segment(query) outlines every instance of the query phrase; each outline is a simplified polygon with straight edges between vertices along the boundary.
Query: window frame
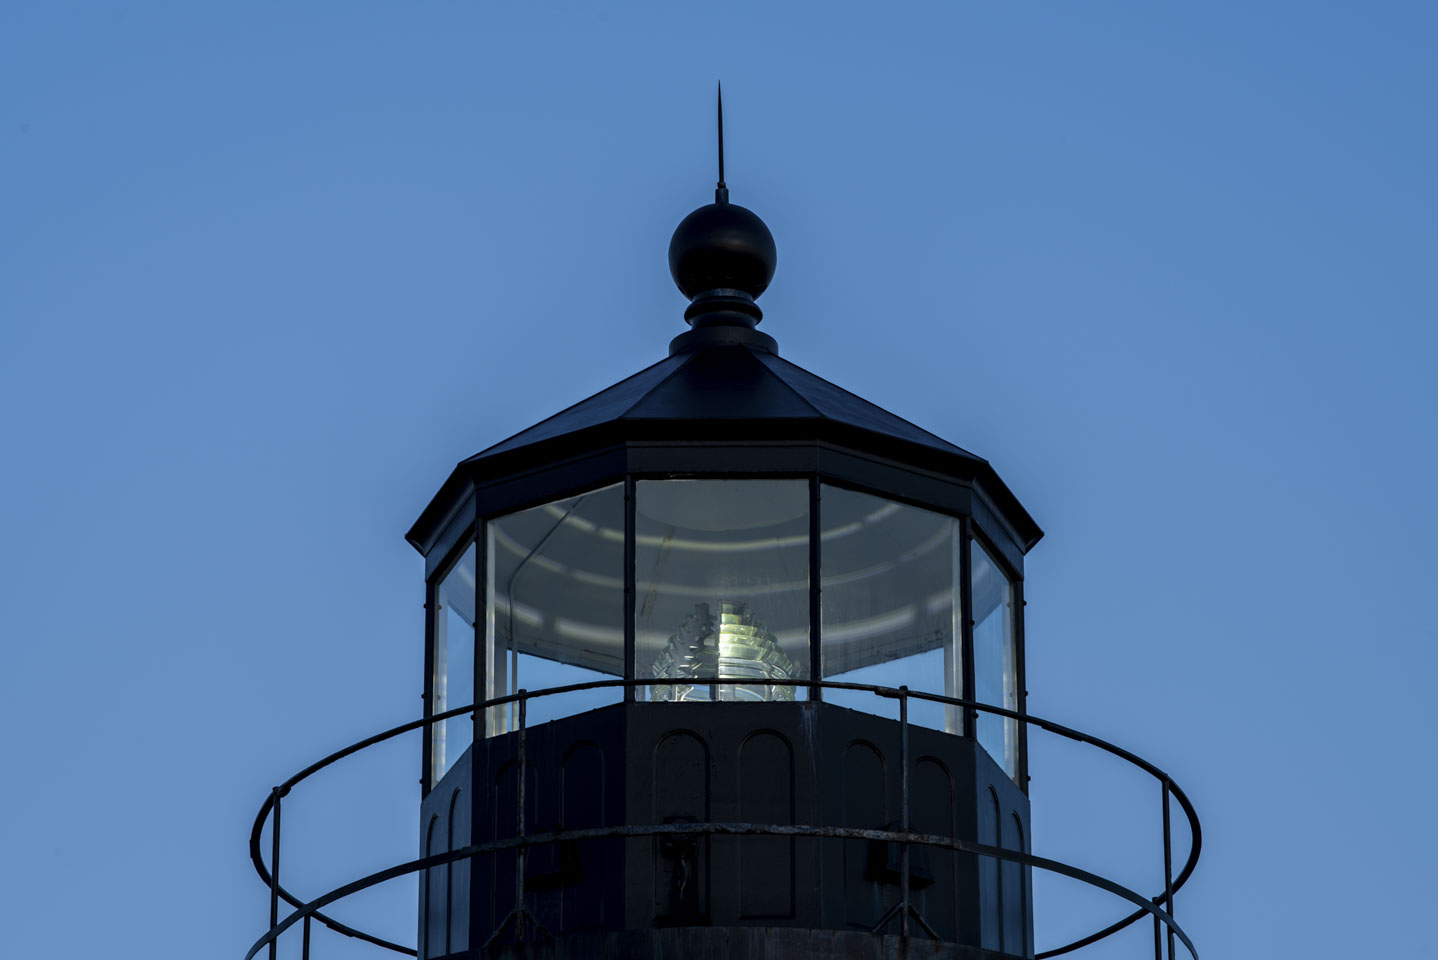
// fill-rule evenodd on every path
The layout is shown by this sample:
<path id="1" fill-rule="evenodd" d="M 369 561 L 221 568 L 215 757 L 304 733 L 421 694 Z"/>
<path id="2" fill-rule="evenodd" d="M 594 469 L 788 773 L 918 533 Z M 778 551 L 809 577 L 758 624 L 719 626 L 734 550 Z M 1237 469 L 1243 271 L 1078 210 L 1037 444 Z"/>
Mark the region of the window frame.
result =
<path id="1" fill-rule="evenodd" d="M 475 653 L 479 652 L 484 619 L 480 609 L 485 572 L 485 558 L 471 524 L 467 533 L 462 529 L 441 563 L 434 568 L 425 585 L 425 626 L 423 716 L 425 720 L 422 752 L 421 773 L 422 796 L 427 794 L 445 775 L 435 776 L 434 754 L 436 725 L 447 721 L 429 722 L 439 711 L 435 710 L 437 651 L 442 618 L 440 591 L 442 583 L 458 565 L 471 545 L 476 548 L 475 605 Z M 481 691 L 482 666 L 475 657 L 474 691 Z M 445 773 L 455 765 L 448 763 Z"/>
<path id="2" fill-rule="evenodd" d="M 1024 576 L 1021 568 L 1015 568 L 1007 555 L 982 528 L 969 521 L 970 542 L 977 542 L 1008 582 L 1012 609 L 1011 638 L 1014 651 L 1015 691 L 1016 697 L 1014 709 L 1021 715 L 1027 715 L 1027 686 L 1026 679 L 1024 617 L 1026 602 L 1024 598 Z M 1028 724 L 1016 721 L 1017 733 L 1015 768 L 1012 774 L 1013 781 L 1027 796 L 1029 780 L 1027 740 Z M 968 605 L 969 615 L 965 617 L 970 635 L 970 647 L 972 647 L 973 612 L 971 598 Z M 965 570 L 965 590 L 971 589 L 970 572 Z M 962 551 L 966 565 L 972 564 L 967 549 Z M 976 687 L 965 699 L 977 700 Z M 971 736 L 977 742 L 977 723 Z M 977 711 L 972 711 L 977 721 Z"/>

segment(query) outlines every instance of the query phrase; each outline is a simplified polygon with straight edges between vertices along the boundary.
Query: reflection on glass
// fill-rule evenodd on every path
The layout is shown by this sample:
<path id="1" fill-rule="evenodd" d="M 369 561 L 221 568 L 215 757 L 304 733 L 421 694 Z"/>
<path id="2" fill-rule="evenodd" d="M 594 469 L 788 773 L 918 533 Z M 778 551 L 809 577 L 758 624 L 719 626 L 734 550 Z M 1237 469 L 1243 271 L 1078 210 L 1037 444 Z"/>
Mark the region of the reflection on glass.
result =
<path id="1" fill-rule="evenodd" d="M 437 587 L 433 664 L 434 668 L 432 712 L 436 714 L 474 702 L 474 669 L 477 550 L 472 542 Z M 432 770 L 436 783 L 471 744 L 474 724 L 471 716 L 461 715 L 437 722 L 432 731 Z"/>
<path id="2" fill-rule="evenodd" d="M 970 543 L 971 590 L 974 613 L 973 641 L 975 666 L 976 700 L 1017 711 L 1017 675 L 1014 643 L 1012 589 L 1009 581 L 982 545 L 975 540 Z M 1018 742 L 1017 720 L 979 711 L 977 725 L 978 741 L 1012 778 L 1017 772 Z"/>
<path id="3" fill-rule="evenodd" d="M 791 700 L 805 696 L 802 690 L 765 681 L 807 679 L 809 656 L 808 581 L 808 483 L 802 480 L 667 480 L 636 483 L 636 658 L 639 677 L 673 681 L 653 685 L 640 695 L 656 701 L 730 700 Z M 714 678 L 753 679 L 753 684 L 706 684 Z"/>
<path id="4" fill-rule="evenodd" d="M 955 638 L 961 635 L 956 621 L 958 520 L 870 495 L 825 485 L 821 490 L 822 662 L 825 679 L 898 687 L 958 697 L 962 696 L 962 664 Z M 911 699 L 911 722 L 953 733 L 962 733 L 961 710 L 945 705 Z M 897 703 L 865 692 L 828 689 L 825 700 L 864 711 L 897 717 Z"/>
<path id="5" fill-rule="evenodd" d="M 615 485 L 492 520 L 485 525 L 488 555 L 486 700 L 506 696 L 523 689 L 531 691 L 623 676 L 623 609 L 624 509 L 622 485 Z M 526 711 L 526 724 L 538 724 L 622 700 L 622 689 L 614 687 L 529 699 Z M 518 704 L 512 703 L 487 710 L 487 735 L 495 735 L 518 728 Z"/>

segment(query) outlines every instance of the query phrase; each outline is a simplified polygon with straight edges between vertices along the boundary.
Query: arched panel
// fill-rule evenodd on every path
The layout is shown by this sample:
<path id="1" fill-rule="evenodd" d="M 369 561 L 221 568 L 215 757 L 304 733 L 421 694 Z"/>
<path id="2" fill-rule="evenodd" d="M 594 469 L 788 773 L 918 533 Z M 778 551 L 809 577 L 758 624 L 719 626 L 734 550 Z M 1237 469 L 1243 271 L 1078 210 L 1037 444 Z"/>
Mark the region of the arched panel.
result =
<path id="1" fill-rule="evenodd" d="M 491 828 L 496 839 L 514 836 L 516 828 L 516 782 L 518 767 L 514 761 L 506 761 L 499 766 L 493 778 L 490 809 L 492 817 Z"/>
<path id="2" fill-rule="evenodd" d="M 468 949 L 469 915 L 470 861 L 461 860 L 445 865 L 449 874 L 447 886 L 448 953 Z M 470 810 L 463 789 L 455 789 L 449 805 L 447 849 L 452 851 L 470 845 Z"/>
<path id="3" fill-rule="evenodd" d="M 493 777 L 490 798 L 490 836 L 497 840 L 516 836 L 517 790 L 518 764 L 513 761 L 506 761 L 499 766 Z M 516 853 L 512 850 L 498 852 L 487 857 L 489 874 L 490 915 L 496 924 L 515 907 L 515 887 Z"/>
<path id="4" fill-rule="evenodd" d="M 888 827 L 890 820 L 886 795 L 886 766 L 883 755 L 874 744 L 861 740 L 852 742 L 845 751 L 842 769 L 842 826 L 876 829 Z M 844 840 L 844 888 L 846 925 L 870 930 L 888 908 L 889 886 L 881 880 L 886 853 L 882 844 L 876 846 L 865 840 Z"/>
<path id="5" fill-rule="evenodd" d="M 701 737 L 690 731 L 679 730 L 668 733 L 659 740 L 653 749 L 651 774 L 652 806 L 655 824 L 707 822 L 709 818 L 711 791 L 711 767 L 709 746 Z M 697 834 L 654 837 L 654 907 L 656 922 L 662 924 L 688 924 L 705 922 L 708 912 L 708 839 Z"/>
<path id="6" fill-rule="evenodd" d="M 424 952 L 426 957 L 438 957 L 447 953 L 446 933 L 448 921 L 446 908 L 447 904 L 448 871 L 443 867 L 426 869 L 424 882 L 426 903 L 424 935 Z M 446 831 L 438 814 L 431 816 L 426 833 L 424 855 L 429 856 L 446 851 Z"/>
<path id="7" fill-rule="evenodd" d="M 1022 864 L 1012 861 L 1004 861 L 1001 868 L 1004 910 L 1004 941 L 1009 952 L 1022 956 L 1028 956 L 1027 930 L 1028 922 L 1027 910 L 1026 869 Z M 1012 812 L 1004 821 L 1004 841 L 1002 845 L 1007 849 L 1025 852 L 1023 827 L 1017 812 Z"/>
<path id="8" fill-rule="evenodd" d="M 1003 896 L 1000 861 L 992 857 L 979 857 L 979 881 L 981 924 L 981 945 L 986 948 L 1004 950 L 1003 909 Z M 988 786 L 986 801 L 980 805 L 979 842 L 991 846 L 1002 846 L 1002 813 L 1000 801 L 993 787 Z"/>
<path id="9" fill-rule="evenodd" d="M 761 731 L 749 735 L 741 745 L 739 757 L 739 815 L 742 822 L 763 824 L 792 824 L 794 820 L 794 750 L 786 738 L 774 731 Z M 794 917 L 795 843 L 793 837 L 756 836 L 739 839 L 739 890 L 740 916 L 745 919 L 788 919 Z"/>
<path id="10" fill-rule="evenodd" d="M 958 941 L 958 915 L 956 865 L 954 851 L 916 845 L 909 850 L 912 900 L 930 926 L 946 941 Z M 911 810 L 910 825 L 916 832 L 957 837 L 957 813 L 953 778 L 948 768 L 937 758 L 925 755 L 914 764 L 910 786 Z"/>
<path id="11" fill-rule="evenodd" d="M 594 839 L 566 843 L 560 851 L 559 857 L 562 874 L 569 880 L 561 888 L 561 930 L 567 932 L 597 928 L 603 924 L 607 904 L 605 878 L 605 841 Z M 559 828 L 563 830 L 583 829 L 603 826 L 608 822 L 605 805 L 607 794 L 605 756 L 595 741 L 583 741 L 572 746 L 564 756 L 561 766 Z"/>
<path id="12" fill-rule="evenodd" d="M 595 741 L 587 740 L 573 744 L 565 753 L 561 769 L 561 826 L 565 829 L 577 829 L 601 826 L 605 820 L 605 759 L 603 751 Z"/>

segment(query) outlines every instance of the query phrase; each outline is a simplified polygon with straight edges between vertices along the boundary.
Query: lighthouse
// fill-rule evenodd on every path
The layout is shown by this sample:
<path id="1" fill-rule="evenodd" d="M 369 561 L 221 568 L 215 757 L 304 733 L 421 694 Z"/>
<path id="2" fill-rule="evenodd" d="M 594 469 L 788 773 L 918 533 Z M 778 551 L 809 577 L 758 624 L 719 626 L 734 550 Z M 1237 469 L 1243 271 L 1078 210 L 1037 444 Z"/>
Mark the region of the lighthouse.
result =
<path id="1" fill-rule="evenodd" d="M 730 200 L 722 165 L 714 200 L 683 217 L 669 242 L 669 271 L 688 305 L 664 356 L 608 388 L 457 463 L 406 536 L 423 558 L 426 593 L 423 657 L 425 715 L 332 755 L 271 790 L 254 825 L 250 853 L 271 894 L 270 928 L 249 953 L 274 952 L 281 937 L 300 937 L 306 959 L 318 926 L 426 960 L 445 958 L 1040 958 L 1073 952 L 1136 923 L 1152 924 L 1154 956 L 1198 954 L 1174 919 L 1174 896 L 1196 865 L 1201 833 L 1189 799 L 1164 771 L 1119 747 L 1026 712 L 1023 561 L 1043 532 L 989 462 L 809 372 L 782 353 L 758 304 L 778 265 L 776 242 L 760 216 Z M 420 827 L 414 859 L 324 894 L 286 888 L 280 868 L 283 799 L 315 771 L 385 738 L 422 732 Z M 1027 741 L 1036 731 L 1077 740 L 1133 763 L 1153 776 L 1165 827 L 1162 889 L 1135 891 L 1033 850 Z M 1111 893 L 1118 907 L 1089 936 L 1067 944 L 1035 944 L 1033 874 L 1052 871 Z M 415 943 L 395 944 L 334 919 L 325 909 L 348 894 L 411 873 L 420 881 Z M 1188 818 L 1189 849 L 1174 850 L 1170 817 Z"/>

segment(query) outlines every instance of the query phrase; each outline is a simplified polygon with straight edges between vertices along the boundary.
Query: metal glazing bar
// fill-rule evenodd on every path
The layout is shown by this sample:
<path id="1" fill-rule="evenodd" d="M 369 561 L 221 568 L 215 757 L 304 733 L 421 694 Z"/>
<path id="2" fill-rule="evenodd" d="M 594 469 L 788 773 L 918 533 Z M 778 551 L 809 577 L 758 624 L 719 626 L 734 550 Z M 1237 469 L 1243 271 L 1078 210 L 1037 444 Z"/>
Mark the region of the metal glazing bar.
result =
<path id="1" fill-rule="evenodd" d="M 1154 937 L 1154 960 L 1163 960 L 1162 936 L 1161 932 L 1162 928 L 1161 922 L 1158 916 L 1154 915 L 1153 919 Z"/>
<path id="2" fill-rule="evenodd" d="M 309 960 L 310 952 L 311 926 L 311 916 L 307 915 L 304 919 L 302 931 L 302 960 Z"/>
<path id="3" fill-rule="evenodd" d="M 1027 713 L 1027 686 L 1025 620 L 1027 602 L 1024 596 L 1024 580 L 1014 578 L 1011 582 L 1011 597 L 1013 605 L 1013 646 L 1015 651 L 1016 693 L 1016 705 L 1020 714 Z M 1024 794 L 1028 796 L 1030 779 L 1028 761 L 1028 724 L 1020 722 L 1016 724 L 1018 761 L 1015 773 L 1016 783 Z"/>
<path id="4" fill-rule="evenodd" d="M 423 729 L 421 756 L 421 797 L 427 794 L 433 780 L 433 753 L 434 725 L 427 720 L 433 714 L 433 702 L 435 655 L 437 585 L 434 580 L 426 584 L 424 612 L 425 617 L 423 669 L 424 673 L 421 696 L 423 705 L 422 715 L 427 721 Z"/>
<path id="5" fill-rule="evenodd" d="M 624 480 L 624 556 L 623 583 L 624 613 L 623 620 L 624 638 L 624 678 L 630 681 L 637 679 L 637 664 L 635 610 L 636 598 L 636 482 L 631 475 Z M 623 697 L 626 703 L 637 699 L 637 688 L 631 683 L 624 686 Z"/>
<path id="6" fill-rule="evenodd" d="M 962 682 L 962 700 L 973 701 L 977 699 L 976 692 L 975 659 L 973 631 L 974 626 L 973 611 L 971 559 L 973 535 L 970 518 L 961 517 L 960 522 L 959 579 L 959 600 L 962 613 L 960 620 L 962 632 L 960 637 L 963 675 Z M 964 710 L 963 732 L 966 737 L 977 739 L 978 714 L 971 706 Z"/>
<path id="7" fill-rule="evenodd" d="M 810 492 L 809 539 L 809 595 L 810 649 L 809 668 L 811 681 L 822 678 L 821 621 L 822 617 L 821 574 L 821 485 L 817 475 L 809 478 Z M 822 689 L 815 684 L 809 688 L 808 696 L 811 701 L 822 700 Z"/>
<path id="8" fill-rule="evenodd" d="M 476 705 L 484 700 L 489 691 L 491 658 L 489 647 L 492 633 L 490 619 L 489 577 L 490 573 L 489 526 L 487 521 L 478 521 L 475 527 L 475 543 L 476 565 L 474 611 L 475 615 L 473 658 L 473 680 Z M 478 743 L 489 735 L 488 711 L 476 708 L 471 714 L 473 726 L 472 743 Z"/>
<path id="9" fill-rule="evenodd" d="M 950 520 L 950 598 L 951 608 L 949 641 L 944 651 L 944 671 L 943 688 L 946 695 L 964 694 L 963 623 L 965 614 L 960 583 L 962 535 L 959 520 Z M 964 732 L 964 711 L 954 707 L 944 707 L 945 732 L 962 736 Z"/>

